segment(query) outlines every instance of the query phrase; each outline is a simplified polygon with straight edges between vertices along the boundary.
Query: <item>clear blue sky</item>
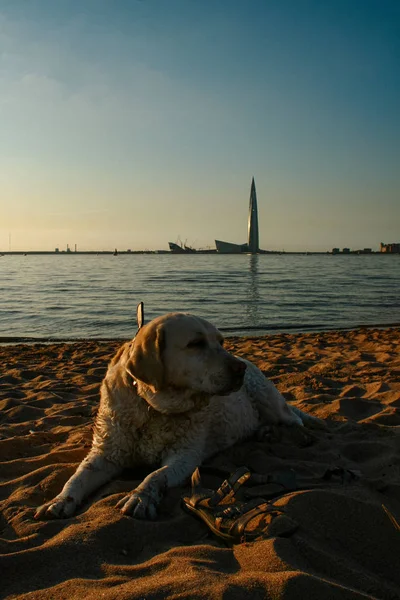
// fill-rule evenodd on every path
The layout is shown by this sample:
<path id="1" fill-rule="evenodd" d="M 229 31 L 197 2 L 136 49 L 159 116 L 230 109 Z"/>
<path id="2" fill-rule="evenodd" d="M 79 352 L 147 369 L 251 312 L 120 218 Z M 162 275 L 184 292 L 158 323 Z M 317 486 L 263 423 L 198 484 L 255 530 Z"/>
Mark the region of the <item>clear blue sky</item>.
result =
<path id="1" fill-rule="evenodd" d="M 198 247 L 213 246 L 215 238 L 238 243 L 246 242 L 248 202 L 252 175 L 256 180 L 262 249 L 325 250 L 338 246 L 378 248 L 379 242 L 400 242 L 400 1 L 391 0 L 0 0 L 0 250 L 12 249 L 51 249 L 77 244 L 79 249 L 168 249 L 167 242 L 180 238 Z"/>

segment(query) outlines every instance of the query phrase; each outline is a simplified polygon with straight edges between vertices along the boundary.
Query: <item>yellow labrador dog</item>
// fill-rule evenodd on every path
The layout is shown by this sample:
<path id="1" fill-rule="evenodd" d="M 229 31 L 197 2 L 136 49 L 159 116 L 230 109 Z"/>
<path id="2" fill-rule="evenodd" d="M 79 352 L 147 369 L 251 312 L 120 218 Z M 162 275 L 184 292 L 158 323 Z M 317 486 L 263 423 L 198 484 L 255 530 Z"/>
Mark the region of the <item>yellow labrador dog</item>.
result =
<path id="1" fill-rule="evenodd" d="M 71 516 L 86 497 L 128 467 L 159 464 L 160 468 L 150 473 L 137 488 L 121 500 L 117 505 L 124 514 L 143 519 L 156 517 L 158 505 L 166 489 L 182 483 L 208 457 L 253 434 L 262 424 L 299 424 L 319 420 L 289 405 L 271 382 L 267 380 L 259 369 L 248 361 L 233 356 L 224 349 L 222 334 L 206 320 L 188 314 L 171 313 L 155 319 L 141 328 L 132 342 L 123 345 L 111 362 L 101 387 L 100 405 L 95 424 L 91 450 L 57 497 L 37 509 L 35 518 L 50 517 L 62 518 Z"/>

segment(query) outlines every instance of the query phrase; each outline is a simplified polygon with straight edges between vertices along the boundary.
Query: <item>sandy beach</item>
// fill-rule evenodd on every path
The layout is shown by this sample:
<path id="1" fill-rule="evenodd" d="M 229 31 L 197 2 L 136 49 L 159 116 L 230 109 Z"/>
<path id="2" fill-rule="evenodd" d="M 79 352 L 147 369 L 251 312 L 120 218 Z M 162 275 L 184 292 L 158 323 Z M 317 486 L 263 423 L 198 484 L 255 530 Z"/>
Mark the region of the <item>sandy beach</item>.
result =
<path id="1" fill-rule="evenodd" d="M 204 524 L 183 510 L 179 499 L 189 492 L 189 483 L 168 492 L 157 521 L 143 522 L 124 516 L 114 507 L 118 500 L 140 482 L 147 471 L 129 471 L 100 490 L 70 520 L 34 521 L 34 509 L 57 494 L 90 448 L 92 419 L 97 407 L 99 387 L 109 360 L 122 342 L 90 342 L 1 346 L 0 397 L 0 598 L 58 599 L 178 599 L 305 598 L 365 598 L 400 599 L 400 328 L 364 329 L 306 334 L 284 334 L 247 338 L 228 338 L 226 346 L 231 351 L 254 362 L 274 382 L 290 403 L 325 420 L 327 431 L 275 428 L 267 438 L 254 437 L 209 460 L 200 470 L 206 487 L 217 488 L 230 472 L 245 464 L 256 475 L 292 472 L 292 485 L 284 489 L 276 483 L 257 483 L 257 477 L 242 489 L 245 498 L 270 497 L 296 526 L 261 537 L 258 541 L 228 547 L 211 533 Z"/>

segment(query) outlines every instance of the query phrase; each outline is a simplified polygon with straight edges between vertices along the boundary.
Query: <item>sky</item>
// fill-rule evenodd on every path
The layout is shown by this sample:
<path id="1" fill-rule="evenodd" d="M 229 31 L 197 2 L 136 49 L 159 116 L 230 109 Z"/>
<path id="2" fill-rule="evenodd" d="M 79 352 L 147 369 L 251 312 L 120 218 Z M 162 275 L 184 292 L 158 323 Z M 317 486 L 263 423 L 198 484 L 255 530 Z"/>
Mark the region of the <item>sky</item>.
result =
<path id="1" fill-rule="evenodd" d="M 0 0 L 0 250 L 51 250 L 77 246 L 78 250 L 168 249 L 168 241 L 181 240 L 197 248 L 214 247 L 215 238 L 236 243 L 247 242 L 247 222 L 251 177 L 256 179 L 261 249 L 286 251 L 329 250 L 333 247 L 379 248 L 379 243 L 400 242 L 400 2 L 393 0 L 119 0 Z"/>

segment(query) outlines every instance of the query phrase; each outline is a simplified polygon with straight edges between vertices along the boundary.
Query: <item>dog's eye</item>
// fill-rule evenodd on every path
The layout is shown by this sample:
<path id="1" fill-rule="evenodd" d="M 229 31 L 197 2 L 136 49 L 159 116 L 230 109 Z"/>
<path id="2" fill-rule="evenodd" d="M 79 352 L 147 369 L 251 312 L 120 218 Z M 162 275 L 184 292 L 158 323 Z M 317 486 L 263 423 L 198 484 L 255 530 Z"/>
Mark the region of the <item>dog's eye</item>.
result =
<path id="1" fill-rule="evenodd" d="M 187 348 L 204 348 L 206 345 L 206 340 L 199 338 L 201 339 L 196 339 L 191 341 L 187 344 Z"/>

